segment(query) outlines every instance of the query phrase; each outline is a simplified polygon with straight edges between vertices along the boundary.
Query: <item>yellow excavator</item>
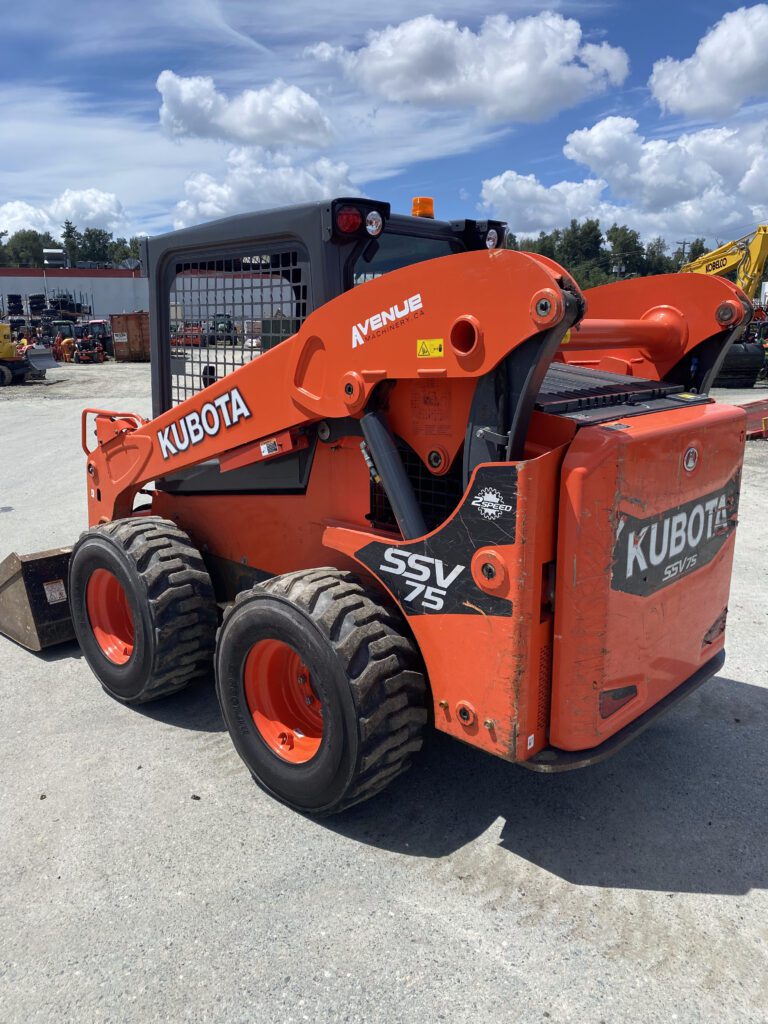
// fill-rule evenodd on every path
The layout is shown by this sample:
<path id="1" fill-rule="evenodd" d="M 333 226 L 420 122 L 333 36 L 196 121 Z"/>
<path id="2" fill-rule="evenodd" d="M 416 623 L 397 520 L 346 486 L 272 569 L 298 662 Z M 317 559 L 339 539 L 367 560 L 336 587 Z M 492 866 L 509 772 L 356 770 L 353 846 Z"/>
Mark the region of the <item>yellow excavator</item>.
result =
<path id="1" fill-rule="evenodd" d="M 732 279 L 754 303 L 768 262 L 768 225 L 763 224 L 747 235 L 722 245 L 681 267 L 679 271 L 716 276 L 733 275 Z M 724 362 L 714 386 L 735 387 L 753 387 L 759 377 L 765 377 L 768 352 L 766 320 L 757 315 L 751 324 L 756 333 L 754 339 L 743 339 L 733 344 Z"/>
<path id="2" fill-rule="evenodd" d="M 722 276 L 735 270 L 735 283 L 754 301 L 761 283 L 768 258 L 768 225 L 759 225 L 754 231 L 736 240 L 727 243 L 682 266 L 679 272 L 689 272 L 709 275 Z"/>

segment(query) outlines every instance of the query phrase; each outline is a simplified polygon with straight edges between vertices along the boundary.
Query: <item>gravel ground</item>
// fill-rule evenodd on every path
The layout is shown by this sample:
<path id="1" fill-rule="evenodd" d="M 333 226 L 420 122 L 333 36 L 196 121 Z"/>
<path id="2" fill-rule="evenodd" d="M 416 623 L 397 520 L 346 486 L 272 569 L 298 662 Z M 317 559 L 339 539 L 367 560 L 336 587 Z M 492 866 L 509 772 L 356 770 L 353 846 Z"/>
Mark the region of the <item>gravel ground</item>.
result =
<path id="1" fill-rule="evenodd" d="M 747 449 L 725 671 L 613 759 L 592 769 L 547 778 L 507 765 L 440 736 L 432 737 L 414 769 L 378 798 L 329 823 L 307 820 L 270 800 L 248 778 L 225 733 L 209 683 L 137 711 L 104 696 L 73 645 L 37 657 L 0 638 L 0 701 L 4 713 L 0 749 L 0 1022 L 310 1021 L 315 1022 L 508 1021 L 516 1024 L 720 1022 L 763 1024 L 768 1018 L 768 823 L 766 819 L 768 692 L 765 646 L 768 594 L 763 527 L 768 500 L 768 442 L 752 442 Z M 0 391 L 0 430 L 6 455 L 0 478 L 0 535 L 3 550 L 29 551 L 72 542 L 85 523 L 85 481 L 78 420 L 83 404 L 149 412 L 148 366 L 111 365 L 60 369 L 45 383 Z"/>

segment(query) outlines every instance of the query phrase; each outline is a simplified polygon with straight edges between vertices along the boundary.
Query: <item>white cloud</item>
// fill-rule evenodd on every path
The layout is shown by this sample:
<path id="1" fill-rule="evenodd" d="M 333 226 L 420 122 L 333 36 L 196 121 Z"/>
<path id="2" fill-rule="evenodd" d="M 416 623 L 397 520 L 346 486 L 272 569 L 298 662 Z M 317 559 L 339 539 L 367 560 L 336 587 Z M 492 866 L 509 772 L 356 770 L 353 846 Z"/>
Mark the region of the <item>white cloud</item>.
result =
<path id="1" fill-rule="evenodd" d="M 269 147 L 277 145 L 300 146 L 321 146 L 329 142 L 332 136 L 331 125 L 316 99 L 295 85 L 289 85 L 279 79 L 261 89 L 247 89 L 230 99 L 216 89 L 213 78 L 200 76 L 182 77 L 169 70 L 163 70 L 158 77 L 156 85 L 161 95 L 160 124 L 171 137 L 209 138 Z"/>
<path id="2" fill-rule="evenodd" d="M 174 225 L 178 227 L 246 211 L 280 206 L 330 197 L 335 194 L 349 194 L 358 191 L 349 181 L 347 165 L 323 158 L 303 165 L 293 164 L 287 157 L 274 155 L 259 149 L 236 148 L 229 153 L 226 172 L 222 180 L 217 180 L 210 174 L 202 173 L 191 176 L 185 184 L 186 199 L 176 205 Z"/>
<path id="3" fill-rule="evenodd" d="M 664 110 L 693 117 L 717 117 L 734 113 L 746 100 L 768 96 L 768 4 L 760 4 L 727 13 L 699 42 L 695 52 L 681 61 L 668 57 L 654 63 L 649 86 L 656 100 Z"/>
<path id="4" fill-rule="evenodd" d="M 10 201 L 0 205 L 0 232 L 4 231 L 11 235 L 18 230 L 27 229 L 33 229 L 41 232 L 50 230 L 51 222 L 48 212 L 25 201 Z"/>
<path id="5" fill-rule="evenodd" d="M 565 226 L 573 218 L 580 219 L 599 210 L 606 183 L 597 179 L 587 179 L 581 182 L 561 181 L 550 187 L 546 187 L 533 175 L 521 175 L 510 169 L 501 174 L 483 181 L 481 194 L 483 205 L 509 222 L 512 230 L 516 233 L 530 234 Z"/>
<path id="6" fill-rule="evenodd" d="M 509 221 L 513 231 L 528 233 L 565 226 L 571 218 L 598 217 L 606 228 L 613 220 L 629 223 L 647 237 L 661 234 L 676 241 L 680 236 L 734 237 L 768 216 L 768 195 L 764 189 L 768 164 L 768 121 L 682 134 L 675 140 L 648 139 L 639 133 L 637 122 L 630 118 L 608 117 L 589 128 L 570 133 L 563 150 L 567 157 L 587 167 L 594 176 L 581 181 L 561 181 L 548 187 L 532 175 L 524 176 L 510 170 L 482 182 L 482 206 Z"/>
<path id="7" fill-rule="evenodd" d="M 0 205 L 0 229 L 12 234 L 17 230 L 29 228 L 43 232 L 48 231 L 55 237 L 59 236 L 62 223 L 69 219 L 80 228 L 93 227 L 105 229 L 113 232 L 125 227 L 126 217 L 123 207 L 115 195 L 93 188 L 80 190 L 68 189 L 48 204 L 36 206 L 25 201 L 11 201 Z"/>
<path id="8" fill-rule="evenodd" d="M 126 217 L 123 207 L 115 194 L 102 191 L 95 188 L 79 190 L 67 189 L 50 204 L 50 213 L 58 225 L 66 219 L 81 227 L 96 227 L 111 231 L 118 231 L 125 225 Z"/>
<path id="9" fill-rule="evenodd" d="M 457 109 L 475 109 L 490 121 L 538 122 L 624 81 L 629 71 L 626 51 L 606 44 L 583 44 L 580 23 L 554 12 L 547 11 L 514 21 L 502 14 L 485 18 L 478 32 L 429 14 L 367 34 L 367 44 L 356 51 L 322 42 L 308 48 L 307 52 L 323 63 L 338 63 L 348 78 L 369 94 L 386 100 Z"/>

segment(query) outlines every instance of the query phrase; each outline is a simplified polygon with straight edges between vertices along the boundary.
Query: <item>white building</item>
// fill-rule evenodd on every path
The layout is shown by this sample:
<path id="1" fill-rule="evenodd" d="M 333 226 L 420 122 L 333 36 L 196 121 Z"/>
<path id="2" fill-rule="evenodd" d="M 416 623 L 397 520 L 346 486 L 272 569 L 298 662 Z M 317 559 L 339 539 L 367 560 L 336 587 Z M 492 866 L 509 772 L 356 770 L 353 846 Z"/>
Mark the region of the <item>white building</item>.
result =
<path id="1" fill-rule="evenodd" d="M 49 298 L 59 293 L 68 293 L 74 301 L 90 307 L 94 318 L 108 318 L 110 314 L 148 309 L 148 281 L 137 271 L 118 269 L 76 269 L 0 268 L 0 315 L 8 313 L 8 295 L 21 295 L 25 316 L 28 311 L 28 295 L 44 293 Z"/>

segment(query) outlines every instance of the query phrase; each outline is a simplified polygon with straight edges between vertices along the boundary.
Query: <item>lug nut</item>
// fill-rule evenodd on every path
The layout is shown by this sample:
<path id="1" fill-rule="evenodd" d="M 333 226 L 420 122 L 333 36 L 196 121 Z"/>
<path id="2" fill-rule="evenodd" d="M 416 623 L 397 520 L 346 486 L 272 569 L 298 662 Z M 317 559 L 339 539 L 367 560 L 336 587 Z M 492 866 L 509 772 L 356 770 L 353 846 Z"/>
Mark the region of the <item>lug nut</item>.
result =
<path id="1" fill-rule="evenodd" d="M 307 681 L 307 677 L 303 674 L 299 674 L 297 678 L 299 685 L 305 685 Z"/>
<path id="2" fill-rule="evenodd" d="M 428 455 L 428 464 L 433 468 L 439 468 L 442 464 L 443 459 L 440 453 L 435 450 L 431 450 Z"/>
<path id="3" fill-rule="evenodd" d="M 310 705 L 314 703 L 314 699 L 313 697 L 309 695 L 305 697 L 305 703 L 306 705 Z"/>

